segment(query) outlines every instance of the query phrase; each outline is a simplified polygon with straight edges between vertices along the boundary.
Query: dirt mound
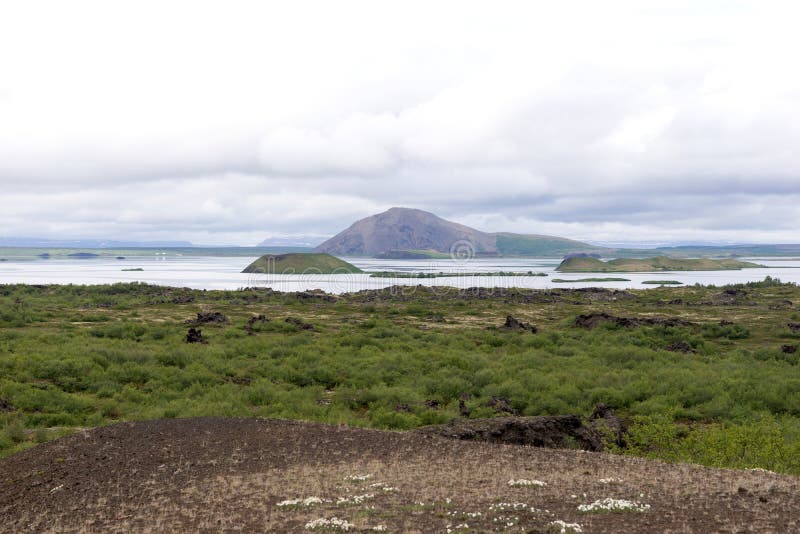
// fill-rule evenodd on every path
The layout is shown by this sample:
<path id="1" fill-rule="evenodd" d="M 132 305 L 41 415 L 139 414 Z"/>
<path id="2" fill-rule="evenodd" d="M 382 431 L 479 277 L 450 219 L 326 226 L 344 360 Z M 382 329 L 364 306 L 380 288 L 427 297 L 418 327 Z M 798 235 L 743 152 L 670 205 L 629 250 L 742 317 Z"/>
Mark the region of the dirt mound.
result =
<path id="1" fill-rule="evenodd" d="M 199 418 L 133 422 L 90 430 L 47 443 L 0 460 L 0 524 L 5 532 L 211 532 L 306 532 L 310 526 L 337 519 L 351 526 L 350 531 L 365 531 L 381 527 L 390 532 L 443 532 L 456 527 L 481 532 L 503 531 L 550 532 L 558 521 L 580 525 L 583 532 L 797 532 L 800 527 L 800 490 L 796 477 L 657 462 L 574 450 L 557 450 L 445 439 L 419 432 L 389 432 L 301 422 L 251 419 Z M 607 498 L 623 499 L 640 504 L 640 512 L 584 513 L 577 508 Z"/>
<path id="2" fill-rule="evenodd" d="M 695 323 L 674 317 L 666 318 L 641 317 L 639 318 L 619 317 L 603 312 L 578 315 L 575 321 L 575 326 L 587 328 L 591 329 L 606 323 L 612 323 L 621 327 L 658 326 L 676 327 L 691 326 Z"/>

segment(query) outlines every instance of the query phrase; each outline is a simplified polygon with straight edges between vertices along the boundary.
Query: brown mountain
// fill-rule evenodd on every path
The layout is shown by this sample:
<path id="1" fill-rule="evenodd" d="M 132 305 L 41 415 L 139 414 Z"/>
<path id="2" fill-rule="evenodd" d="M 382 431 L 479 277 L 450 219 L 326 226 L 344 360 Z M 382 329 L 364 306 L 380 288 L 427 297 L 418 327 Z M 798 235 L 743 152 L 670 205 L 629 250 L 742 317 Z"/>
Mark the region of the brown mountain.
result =
<path id="1" fill-rule="evenodd" d="M 580 242 L 552 236 L 515 234 L 511 233 L 487 233 L 443 219 L 431 213 L 416 209 L 394 207 L 382 213 L 359 220 L 348 228 L 318 246 L 314 251 L 337 255 L 352 256 L 383 256 L 408 257 L 440 254 L 473 255 L 481 256 L 514 255 L 562 256 L 566 254 L 581 252 L 591 253 L 607 250 Z"/>

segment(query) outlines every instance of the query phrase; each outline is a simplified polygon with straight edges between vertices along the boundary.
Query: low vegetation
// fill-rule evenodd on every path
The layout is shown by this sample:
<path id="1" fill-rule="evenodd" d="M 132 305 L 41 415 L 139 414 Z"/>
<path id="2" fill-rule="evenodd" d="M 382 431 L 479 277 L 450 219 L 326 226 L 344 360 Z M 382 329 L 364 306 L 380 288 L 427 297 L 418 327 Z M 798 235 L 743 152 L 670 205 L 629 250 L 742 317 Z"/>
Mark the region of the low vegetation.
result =
<path id="1" fill-rule="evenodd" d="M 729 467 L 765 469 L 800 474 L 800 309 L 800 288 L 768 278 L 763 282 L 724 287 L 696 286 L 628 291 L 589 289 L 520 290 L 401 287 L 336 296 L 317 292 L 282 294 L 266 289 L 199 291 L 134 283 L 99 286 L 0 286 L 0 452 L 7 454 L 77 429 L 126 420 L 207 415 L 281 417 L 380 428 L 403 429 L 498 414 L 498 406 L 522 415 L 590 414 L 595 404 L 602 401 L 632 425 L 624 446 L 608 444 L 619 453 Z M 509 314 L 536 327 L 535 331 L 502 328 Z M 189 328 L 202 332 L 198 343 L 186 343 Z M 576 323 L 579 314 L 606 319 Z"/>
<path id="2" fill-rule="evenodd" d="M 668 271 L 704 271 L 727 270 L 739 270 L 745 268 L 759 268 L 764 266 L 755 263 L 729 259 L 716 259 L 702 258 L 686 259 L 672 258 L 664 256 L 640 259 L 628 258 L 619 258 L 607 261 L 603 261 L 594 257 L 581 255 L 567 258 L 555 269 L 560 272 L 645 272 Z"/>

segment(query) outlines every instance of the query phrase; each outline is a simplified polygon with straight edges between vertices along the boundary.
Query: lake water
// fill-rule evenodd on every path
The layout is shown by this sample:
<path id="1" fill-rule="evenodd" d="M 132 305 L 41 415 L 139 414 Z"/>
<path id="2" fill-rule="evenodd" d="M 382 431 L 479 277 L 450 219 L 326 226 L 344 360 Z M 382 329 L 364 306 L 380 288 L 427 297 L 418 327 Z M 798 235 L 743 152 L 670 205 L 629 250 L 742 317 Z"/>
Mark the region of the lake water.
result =
<path id="1" fill-rule="evenodd" d="M 101 258 L 85 260 L 59 259 L 0 262 L 0 284 L 102 284 L 139 281 L 153 284 L 201 289 L 236 289 L 244 287 L 268 287 L 280 291 L 299 291 L 318 288 L 331 293 L 341 293 L 399 285 L 449 286 L 462 288 L 475 287 L 569 288 L 595 286 L 620 289 L 657 287 L 641 283 L 648 280 L 676 280 L 688 285 L 697 283 L 720 285 L 762 280 L 768 275 L 789 282 L 800 283 L 800 259 L 747 258 L 768 267 L 737 271 L 630 273 L 586 273 L 564 274 L 553 271 L 561 260 L 505 258 L 459 260 L 383 260 L 359 258 L 344 258 L 366 271 L 431 272 L 545 272 L 549 277 L 531 276 L 475 276 L 422 279 L 396 278 L 371 278 L 367 274 L 313 275 L 267 275 L 244 274 L 240 271 L 256 258 L 236 257 L 167 256 L 131 257 L 124 260 Z M 630 282 L 553 283 L 554 278 L 573 280 L 591 277 L 626 277 Z M 140 268 L 144 271 L 122 271 L 123 269 Z"/>

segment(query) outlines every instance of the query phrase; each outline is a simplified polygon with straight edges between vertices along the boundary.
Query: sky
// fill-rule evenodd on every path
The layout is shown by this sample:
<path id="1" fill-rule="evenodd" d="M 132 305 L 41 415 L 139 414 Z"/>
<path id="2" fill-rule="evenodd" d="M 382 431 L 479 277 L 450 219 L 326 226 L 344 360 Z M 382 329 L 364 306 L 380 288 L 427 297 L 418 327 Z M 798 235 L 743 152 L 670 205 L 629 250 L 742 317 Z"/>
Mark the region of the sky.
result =
<path id="1" fill-rule="evenodd" d="M 395 206 L 416 207 L 482 230 L 559 235 L 595 243 L 800 242 L 800 31 L 800 3 L 789 1 L 454 1 L 418 2 L 346 1 L 51 1 L 27 0 L 0 3 L 0 237 L 93 238 L 136 240 L 185 240 L 202 244 L 254 245 L 266 238 L 319 242 L 361 218 Z"/>

